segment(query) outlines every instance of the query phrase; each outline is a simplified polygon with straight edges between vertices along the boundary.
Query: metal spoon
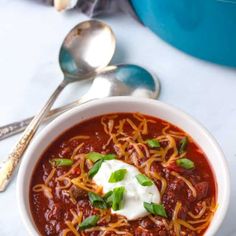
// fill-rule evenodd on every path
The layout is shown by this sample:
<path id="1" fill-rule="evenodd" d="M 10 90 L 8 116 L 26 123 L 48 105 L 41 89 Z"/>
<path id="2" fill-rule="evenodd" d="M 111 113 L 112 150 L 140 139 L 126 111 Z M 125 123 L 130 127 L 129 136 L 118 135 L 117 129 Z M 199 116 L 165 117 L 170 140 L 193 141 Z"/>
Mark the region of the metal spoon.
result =
<path id="1" fill-rule="evenodd" d="M 90 20 L 91 21 L 86 21 L 79 24 L 72 29 L 66 37 L 61 47 L 59 55 L 59 60 L 60 66 L 64 75 L 64 79 L 60 84 L 39 113 L 35 116 L 10 154 L 9 153 L 8 159 L 4 164 L 0 170 L 0 192 L 4 191 L 6 188 L 12 175 L 31 140 L 36 132 L 40 124 L 49 111 L 59 94 L 69 83 L 89 78 L 95 74 L 96 70 L 105 66 L 110 62 L 115 50 L 115 37 L 110 27 L 100 21 Z"/>
<path id="2" fill-rule="evenodd" d="M 123 65 L 109 66 L 101 70 L 96 76 L 90 88 L 87 92 L 82 98 L 71 103 L 55 109 L 51 110 L 45 118 L 44 121 L 48 120 L 84 102 L 99 98 L 114 96 L 138 96 L 150 98 L 154 98 L 158 97 L 160 90 L 160 84 L 157 78 L 154 78 L 148 71 L 141 67 L 136 65 L 122 64 Z M 16 122 L 0 127 L 0 141 L 6 138 L 14 135 L 24 130 L 34 117 L 32 117 L 21 121 L 20 122 Z"/>

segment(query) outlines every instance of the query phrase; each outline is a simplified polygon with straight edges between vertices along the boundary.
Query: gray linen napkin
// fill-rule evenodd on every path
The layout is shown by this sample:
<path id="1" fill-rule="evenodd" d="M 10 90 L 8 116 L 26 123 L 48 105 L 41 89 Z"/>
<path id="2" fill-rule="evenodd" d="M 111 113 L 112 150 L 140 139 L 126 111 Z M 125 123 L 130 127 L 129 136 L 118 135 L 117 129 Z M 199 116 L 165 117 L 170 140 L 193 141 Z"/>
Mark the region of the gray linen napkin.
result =
<path id="1" fill-rule="evenodd" d="M 90 17 L 93 17 L 102 14 L 111 14 L 120 11 L 127 12 L 132 15 L 135 16 L 134 12 L 132 9 L 130 2 L 127 0 L 46 0 L 46 2 L 50 4 L 55 6 L 56 9 L 60 11 L 63 10 L 67 10 L 73 8 L 77 8 Z"/>

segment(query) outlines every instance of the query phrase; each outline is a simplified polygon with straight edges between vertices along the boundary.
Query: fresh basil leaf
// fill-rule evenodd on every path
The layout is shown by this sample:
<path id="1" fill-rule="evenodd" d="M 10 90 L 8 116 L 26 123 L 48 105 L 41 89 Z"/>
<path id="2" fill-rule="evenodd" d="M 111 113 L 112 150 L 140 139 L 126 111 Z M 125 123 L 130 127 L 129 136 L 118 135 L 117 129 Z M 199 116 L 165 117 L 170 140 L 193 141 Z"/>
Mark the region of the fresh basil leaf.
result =
<path id="1" fill-rule="evenodd" d="M 145 209 L 150 213 L 154 215 L 162 216 L 163 217 L 167 218 L 167 216 L 164 206 L 160 204 L 150 203 L 144 202 L 144 204 L 143 204 Z"/>
<path id="2" fill-rule="evenodd" d="M 102 209 L 106 209 L 107 207 L 107 205 L 104 199 L 98 195 L 92 192 L 89 192 L 88 195 L 89 199 L 91 203 L 94 207 Z"/>
<path id="3" fill-rule="evenodd" d="M 122 208 L 123 204 L 123 200 L 125 189 L 124 187 L 118 187 L 113 189 L 112 200 L 112 209 L 115 211 L 120 210 Z"/>
<path id="4" fill-rule="evenodd" d="M 58 167 L 65 166 L 69 166 L 73 165 L 73 160 L 69 159 L 61 158 L 58 158 L 50 160 L 50 163 L 54 166 Z"/>
<path id="5" fill-rule="evenodd" d="M 118 170 L 113 172 L 110 177 L 109 179 L 109 183 L 115 183 L 120 181 L 123 180 L 127 172 L 127 170 L 125 169 L 120 169 Z"/>
<path id="6" fill-rule="evenodd" d="M 98 161 L 97 161 L 89 171 L 88 174 L 90 178 L 92 178 L 96 175 L 100 168 L 102 164 L 103 160 L 102 159 Z"/>
<path id="7" fill-rule="evenodd" d="M 116 159 L 116 155 L 114 154 L 106 154 L 105 156 L 104 154 L 103 160 L 111 160 Z"/>
<path id="8" fill-rule="evenodd" d="M 91 152 L 87 154 L 86 157 L 87 158 L 91 160 L 92 162 L 96 162 L 101 159 L 103 159 L 104 155 L 97 152 Z"/>
<path id="9" fill-rule="evenodd" d="M 181 167 L 185 169 L 193 169 L 195 166 L 194 162 L 187 158 L 182 158 L 177 160 L 176 159 L 176 164 Z"/>
<path id="10" fill-rule="evenodd" d="M 187 147 L 188 142 L 188 138 L 186 137 L 182 138 L 180 141 L 179 154 L 181 154 L 185 152 Z"/>
<path id="11" fill-rule="evenodd" d="M 154 139 L 150 139 L 146 140 L 147 143 L 150 148 L 153 148 L 160 147 L 160 142 L 159 144 L 158 140 Z"/>
<path id="12" fill-rule="evenodd" d="M 136 177 L 137 181 L 141 184 L 139 185 L 146 186 L 152 186 L 153 184 L 152 180 L 150 179 L 146 176 L 142 174 L 140 174 L 136 175 Z"/>
<path id="13" fill-rule="evenodd" d="M 95 215 L 88 217 L 79 225 L 79 229 L 82 230 L 83 230 L 96 226 L 98 221 L 100 218 L 99 216 Z"/>

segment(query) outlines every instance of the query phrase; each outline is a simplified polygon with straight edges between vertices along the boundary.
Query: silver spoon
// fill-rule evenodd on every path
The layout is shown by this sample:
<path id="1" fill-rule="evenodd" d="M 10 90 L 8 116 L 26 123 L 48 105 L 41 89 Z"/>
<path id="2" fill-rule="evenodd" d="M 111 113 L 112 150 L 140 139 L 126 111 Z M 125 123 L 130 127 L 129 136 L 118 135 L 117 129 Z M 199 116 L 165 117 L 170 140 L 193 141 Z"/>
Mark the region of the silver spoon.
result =
<path id="1" fill-rule="evenodd" d="M 99 98 L 114 96 L 138 96 L 150 98 L 154 98 L 158 97 L 160 90 L 160 84 L 158 79 L 151 75 L 148 71 L 141 67 L 136 65 L 122 64 L 123 65 L 109 66 L 101 70 L 96 76 L 90 88 L 85 95 L 81 97 L 82 98 L 71 103 L 55 109 L 51 110 L 45 118 L 44 121 L 48 120 L 72 108 L 77 106 L 82 103 Z M 23 131 L 31 121 L 33 117 L 25 119 L 19 122 L 16 122 L 0 127 L 0 140 L 7 138 Z"/>
<path id="2" fill-rule="evenodd" d="M 6 162 L 2 166 L 0 170 L 0 192 L 5 190 L 20 160 L 37 130 L 40 124 L 49 111 L 59 94 L 69 83 L 90 78 L 91 76 L 95 74 L 98 69 L 106 66 L 110 62 L 115 50 L 115 37 L 110 27 L 99 21 L 91 20 L 80 23 L 71 30 L 64 40 L 59 53 L 59 61 L 61 69 L 64 75 L 64 79 L 60 84 L 39 113 L 34 118 L 26 129 L 19 141 L 10 153 Z"/>

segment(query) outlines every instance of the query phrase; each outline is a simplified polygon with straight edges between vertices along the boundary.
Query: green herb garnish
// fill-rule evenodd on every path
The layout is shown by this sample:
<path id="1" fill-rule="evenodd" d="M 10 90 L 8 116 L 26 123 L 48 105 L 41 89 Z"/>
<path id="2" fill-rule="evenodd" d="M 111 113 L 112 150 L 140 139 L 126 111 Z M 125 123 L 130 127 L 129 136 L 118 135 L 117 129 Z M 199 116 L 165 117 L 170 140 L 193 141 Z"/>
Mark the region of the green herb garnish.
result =
<path id="1" fill-rule="evenodd" d="M 58 158 L 50 160 L 50 163 L 54 166 L 58 167 L 63 166 L 69 166 L 73 165 L 73 160 L 69 159 L 61 158 Z"/>
<path id="2" fill-rule="evenodd" d="M 149 186 L 153 185 L 153 183 L 151 179 L 150 179 L 146 176 L 142 174 L 140 174 L 136 175 L 136 177 L 137 181 L 141 184 L 139 185 L 145 186 Z"/>
<path id="3" fill-rule="evenodd" d="M 99 216 L 95 215 L 88 217 L 79 225 L 79 229 L 82 230 L 86 230 L 84 229 L 90 228 L 96 226 L 98 221 L 100 218 Z"/>
<path id="4" fill-rule="evenodd" d="M 98 160 L 103 159 L 104 155 L 97 152 L 91 152 L 87 154 L 86 157 L 93 162 L 97 162 Z"/>
<path id="5" fill-rule="evenodd" d="M 114 188 L 113 191 L 112 196 L 111 194 L 112 200 L 112 208 L 115 212 L 116 211 L 121 209 L 123 204 L 123 200 L 125 189 L 124 187 L 116 187 L 118 188 Z"/>
<path id="6" fill-rule="evenodd" d="M 114 154 L 108 154 L 104 155 L 96 152 L 91 152 L 89 153 L 85 156 L 93 162 L 95 162 L 94 166 L 89 170 L 88 174 L 90 178 L 93 178 L 96 174 L 100 168 L 102 164 L 103 161 L 105 160 L 109 160 L 116 159 L 116 155 Z"/>
<path id="7" fill-rule="evenodd" d="M 194 162 L 187 158 L 182 158 L 177 160 L 176 159 L 176 164 L 181 167 L 185 169 L 193 169 L 195 166 Z"/>
<path id="8" fill-rule="evenodd" d="M 90 178 L 92 178 L 96 175 L 100 168 L 102 164 L 103 160 L 102 158 L 101 160 L 97 161 L 89 171 L 88 174 Z"/>
<path id="9" fill-rule="evenodd" d="M 103 198 L 103 199 L 106 203 L 108 208 L 113 207 L 111 208 L 115 211 L 120 210 L 123 206 L 123 201 L 125 189 L 124 187 L 116 187 L 118 188 L 114 188 L 113 191 L 110 191 L 105 194 Z"/>
<path id="10" fill-rule="evenodd" d="M 116 155 L 114 154 L 107 154 L 103 156 L 103 160 L 111 160 L 116 159 Z"/>
<path id="11" fill-rule="evenodd" d="M 144 204 L 143 204 L 145 209 L 150 213 L 154 215 L 162 216 L 163 217 L 167 218 L 167 216 L 164 206 L 160 204 L 150 203 L 144 202 Z"/>
<path id="12" fill-rule="evenodd" d="M 160 147 L 160 142 L 159 144 L 158 140 L 154 139 L 150 139 L 146 140 L 146 142 L 150 148 L 153 148 Z"/>
<path id="13" fill-rule="evenodd" d="M 107 205 L 104 199 L 98 195 L 92 192 L 89 192 L 88 195 L 90 201 L 94 207 L 102 209 L 106 209 L 107 207 Z"/>
<path id="14" fill-rule="evenodd" d="M 189 138 L 185 137 L 180 140 L 179 154 L 181 154 L 185 152 L 186 150 L 186 148 L 188 143 L 188 139 Z"/>
<path id="15" fill-rule="evenodd" d="M 112 194 L 113 196 L 113 191 L 110 191 L 106 193 L 103 197 L 104 200 L 109 208 L 112 207 L 113 198 Z"/>
<path id="16" fill-rule="evenodd" d="M 103 160 L 109 160 L 116 159 L 116 155 L 114 154 L 103 154 L 96 152 L 91 152 L 89 153 L 85 156 L 93 162 L 97 162 L 97 161 L 102 159 Z"/>
<path id="17" fill-rule="evenodd" d="M 127 172 L 127 170 L 125 169 L 120 169 L 118 170 L 113 172 L 110 177 L 109 179 L 109 183 L 115 183 L 120 181 L 123 180 Z"/>

